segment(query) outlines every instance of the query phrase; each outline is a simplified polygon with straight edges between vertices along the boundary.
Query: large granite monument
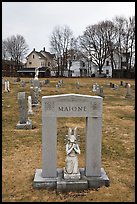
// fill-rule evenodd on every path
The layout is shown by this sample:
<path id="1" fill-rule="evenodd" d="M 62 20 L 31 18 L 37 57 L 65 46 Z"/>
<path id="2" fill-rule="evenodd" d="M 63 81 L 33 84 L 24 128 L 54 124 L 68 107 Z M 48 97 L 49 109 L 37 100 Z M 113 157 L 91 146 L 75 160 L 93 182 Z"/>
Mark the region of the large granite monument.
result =
<path id="1" fill-rule="evenodd" d="M 43 188 L 56 189 L 57 192 L 62 191 L 79 191 L 90 188 L 97 188 L 103 186 L 101 185 L 109 186 L 109 179 L 105 171 L 101 166 L 101 154 L 102 132 L 102 104 L 103 98 L 99 96 L 95 96 L 75 94 L 61 94 L 63 95 L 43 96 L 42 99 L 42 169 L 36 169 L 33 184 L 33 188 Z M 57 122 L 56 124 L 57 117 L 86 117 L 86 132 L 85 139 L 86 143 L 85 148 L 85 167 L 79 167 L 80 177 L 76 179 L 70 178 L 64 178 L 64 168 L 57 168 L 56 164 L 57 156 Z"/>

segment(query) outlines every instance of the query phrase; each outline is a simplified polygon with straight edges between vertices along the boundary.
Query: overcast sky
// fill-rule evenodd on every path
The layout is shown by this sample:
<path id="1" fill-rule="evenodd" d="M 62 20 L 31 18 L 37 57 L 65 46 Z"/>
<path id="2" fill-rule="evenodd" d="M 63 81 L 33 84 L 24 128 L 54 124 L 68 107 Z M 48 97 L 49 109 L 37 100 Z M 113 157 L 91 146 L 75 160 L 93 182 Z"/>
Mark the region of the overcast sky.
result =
<path id="1" fill-rule="evenodd" d="M 111 20 L 116 16 L 122 16 L 129 17 L 135 15 L 135 2 L 2 2 L 2 39 L 6 39 L 12 35 L 20 34 L 24 37 L 29 47 L 29 51 L 30 53 L 34 47 L 38 51 L 42 50 L 45 46 L 46 51 L 50 51 L 50 42 L 49 44 L 51 34 L 56 26 L 61 26 L 68 25 L 72 31 L 74 36 L 77 37 L 80 35 L 82 35 L 87 26 L 95 24 L 103 20 Z"/>

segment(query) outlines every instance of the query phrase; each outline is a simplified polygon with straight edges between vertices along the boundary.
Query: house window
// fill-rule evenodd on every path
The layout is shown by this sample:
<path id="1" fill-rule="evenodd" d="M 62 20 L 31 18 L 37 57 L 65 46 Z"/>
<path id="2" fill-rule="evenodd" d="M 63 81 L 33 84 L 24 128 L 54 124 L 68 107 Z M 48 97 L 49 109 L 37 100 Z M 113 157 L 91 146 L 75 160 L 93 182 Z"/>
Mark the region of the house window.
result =
<path id="1" fill-rule="evenodd" d="M 74 61 L 76 58 L 75 54 L 73 57 Z"/>
<path id="2" fill-rule="evenodd" d="M 33 54 L 33 60 L 34 58 L 35 54 L 34 56 Z"/>
<path id="3" fill-rule="evenodd" d="M 44 62 L 41 62 L 41 66 L 44 66 Z"/>
<path id="4" fill-rule="evenodd" d="M 106 61 L 106 66 L 109 66 L 109 61 Z"/>
<path id="5" fill-rule="evenodd" d="M 48 62 L 48 66 L 50 66 L 50 62 Z"/>
<path id="6" fill-rule="evenodd" d="M 32 62 L 29 62 L 29 64 L 32 64 Z"/>
<path id="7" fill-rule="evenodd" d="M 109 70 L 106 70 L 106 74 L 109 74 Z"/>

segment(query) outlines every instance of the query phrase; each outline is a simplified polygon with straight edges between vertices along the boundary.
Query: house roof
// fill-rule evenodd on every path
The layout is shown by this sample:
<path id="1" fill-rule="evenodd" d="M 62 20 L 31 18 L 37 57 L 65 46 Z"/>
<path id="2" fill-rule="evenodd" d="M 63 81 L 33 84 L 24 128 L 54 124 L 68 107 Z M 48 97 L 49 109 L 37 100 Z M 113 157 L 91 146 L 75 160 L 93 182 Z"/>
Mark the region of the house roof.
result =
<path id="1" fill-rule="evenodd" d="M 47 59 L 47 56 L 52 59 L 55 57 L 55 54 L 51 54 L 51 53 L 44 50 L 45 51 L 41 50 L 40 52 L 34 50 L 32 51 L 28 54 L 26 58 L 28 57 L 33 53 L 37 54 L 40 58 L 45 59 Z"/>

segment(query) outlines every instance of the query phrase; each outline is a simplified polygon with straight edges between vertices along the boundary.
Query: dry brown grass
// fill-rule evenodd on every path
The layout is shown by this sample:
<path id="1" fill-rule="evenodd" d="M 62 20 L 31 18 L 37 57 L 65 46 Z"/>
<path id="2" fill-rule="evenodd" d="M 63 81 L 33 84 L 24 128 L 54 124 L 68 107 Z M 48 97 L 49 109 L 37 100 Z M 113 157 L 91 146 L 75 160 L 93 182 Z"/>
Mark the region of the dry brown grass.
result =
<path id="1" fill-rule="evenodd" d="M 21 88 L 19 84 L 12 84 L 12 79 L 8 78 L 10 82 L 11 93 L 4 93 L 4 87 L 2 93 L 2 169 L 2 202 L 22 201 L 39 202 L 78 202 L 76 201 L 85 202 L 131 202 L 135 201 L 135 139 L 135 112 L 134 108 L 135 102 L 135 91 L 131 88 L 132 99 L 125 99 L 126 89 L 122 87 L 115 91 L 104 85 L 106 81 L 120 84 L 120 79 L 106 79 L 84 78 L 79 79 L 81 85 L 80 89 L 75 89 L 75 83 L 76 79 L 63 78 L 64 84 L 59 93 L 56 92 L 55 85 L 59 79 L 55 78 L 50 79 L 51 84 L 50 87 L 42 87 L 41 95 L 40 98 L 45 95 L 49 95 L 69 93 L 75 93 L 91 95 L 97 95 L 91 91 L 91 87 L 94 81 L 95 81 L 104 86 L 103 112 L 102 143 L 102 164 L 110 180 L 110 187 L 102 187 L 96 190 L 92 189 L 77 193 L 73 192 L 63 193 L 58 193 L 44 189 L 39 190 L 33 189 L 32 184 L 35 170 L 41 167 L 42 153 L 41 149 L 42 123 L 41 113 L 42 113 L 41 107 L 38 112 L 34 107 L 33 109 L 36 115 L 29 116 L 32 120 L 33 124 L 35 128 L 31 130 L 17 130 L 16 127 L 19 117 L 18 109 L 17 94 L 20 91 L 25 91 L 27 96 L 30 95 L 30 85 L 28 82 L 26 88 Z M 60 118 L 56 121 L 58 122 L 57 130 L 58 134 L 57 147 L 57 167 L 63 167 L 65 164 L 64 138 L 67 133 L 69 127 L 73 127 L 77 126 L 80 136 L 81 136 L 80 141 L 81 154 L 79 157 L 79 166 L 84 168 L 85 138 L 84 134 L 85 128 L 85 118 Z M 124 80 L 134 85 L 135 80 Z M 24 79 L 29 82 L 29 79 Z"/>

